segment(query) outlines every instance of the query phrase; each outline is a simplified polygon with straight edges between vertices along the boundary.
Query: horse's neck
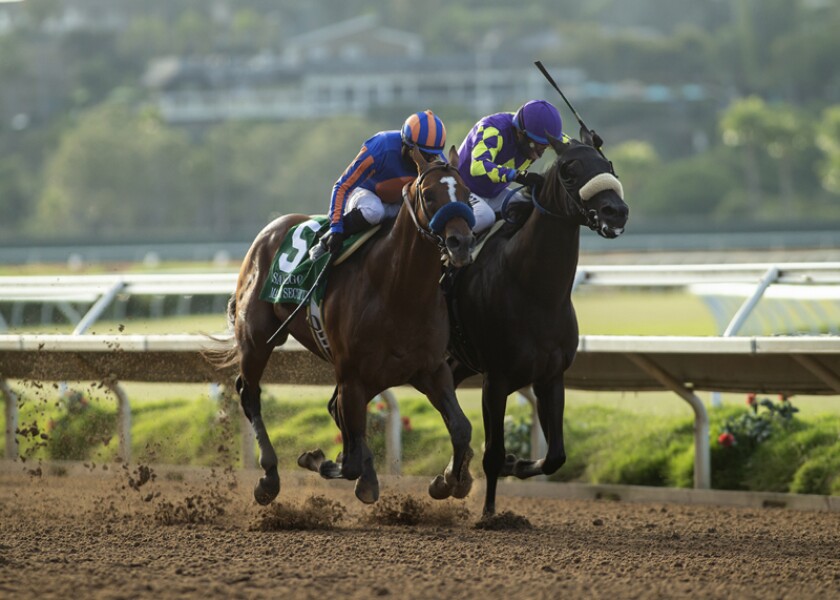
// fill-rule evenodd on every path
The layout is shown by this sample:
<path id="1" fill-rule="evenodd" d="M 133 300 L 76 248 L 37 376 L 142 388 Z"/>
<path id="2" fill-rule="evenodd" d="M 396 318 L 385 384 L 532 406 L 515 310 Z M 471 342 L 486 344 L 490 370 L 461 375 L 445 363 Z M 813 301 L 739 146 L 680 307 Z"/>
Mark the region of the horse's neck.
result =
<path id="1" fill-rule="evenodd" d="M 577 268 L 579 252 L 580 225 L 571 220 L 563 219 L 541 214 L 536 208 L 521 229 L 512 237 L 506 248 L 506 259 L 519 284 L 528 291 L 530 297 L 536 299 L 541 297 L 553 302 L 561 295 L 570 293 Z"/>
<path id="2" fill-rule="evenodd" d="M 405 304 L 428 302 L 429 297 L 437 295 L 439 289 L 438 282 L 440 275 L 440 254 L 435 245 L 424 239 L 419 235 L 410 214 L 404 207 L 399 213 L 391 230 L 385 238 L 376 248 L 376 256 L 369 268 L 377 270 L 383 286 L 394 294 L 403 296 Z"/>

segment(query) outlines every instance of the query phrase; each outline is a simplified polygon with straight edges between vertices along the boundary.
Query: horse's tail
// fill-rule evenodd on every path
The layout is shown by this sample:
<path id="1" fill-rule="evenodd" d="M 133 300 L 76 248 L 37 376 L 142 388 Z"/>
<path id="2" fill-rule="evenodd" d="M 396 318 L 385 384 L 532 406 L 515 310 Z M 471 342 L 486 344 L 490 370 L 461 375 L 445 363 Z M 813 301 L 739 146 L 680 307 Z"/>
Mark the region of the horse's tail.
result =
<path id="1" fill-rule="evenodd" d="M 231 335 L 225 338 L 220 338 L 207 334 L 205 335 L 215 343 L 214 347 L 206 348 L 201 351 L 202 356 L 216 369 L 220 371 L 228 369 L 238 364 L 240 357 L 240 351 L 235 337 Z M 227 312 L 228 328 L 229 332 L 233 334 L 235 322 L 236 308 L 236 294 L 233 293 L 228 302 L 226 312 Z"/>

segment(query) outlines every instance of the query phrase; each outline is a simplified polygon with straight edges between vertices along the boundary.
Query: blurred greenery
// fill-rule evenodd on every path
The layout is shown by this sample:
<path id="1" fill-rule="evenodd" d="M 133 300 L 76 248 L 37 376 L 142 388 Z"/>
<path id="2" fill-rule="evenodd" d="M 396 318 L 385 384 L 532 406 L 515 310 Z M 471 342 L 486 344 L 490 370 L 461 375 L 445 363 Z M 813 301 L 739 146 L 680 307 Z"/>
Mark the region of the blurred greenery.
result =
<path id="1" fill-rule="evenodd" d="M 406 112 L 427 107 L 397 107 L 365 116 L 294 122 L 240 122 L 176 128 L 164 122 L 142 77 L 152 60 L 164 57 L 249 56 L 282 52 L 286 38 L 363 14 L 377 14 L 382 26 L 420 35 L 427 52 L 438 59 L 476 53 L 495 40 L 496 51 L 520 60 L 524 70 L 538 57 L 553 67 L 582 69 L 588 81 L 681 87 L 703 92 L 701 100 L 649 102 L 597 99 L 576 107 L 607 141 L 606 149 L 623 180 L 636 227 L 679 221 L 700 228 L 729 221 L 779 224 L 840 223 L 840 73 L 834 66 L 840 51 L 840 3 L 818 0 L 540 0 L 518 7 L 496 0 L 449 2 L 430 0 L 420 7 L 410 1 L 332 0 L 232 0 L 210 3 L 193 0 L 112 0 L 107 9 L 122 18 L 120 27 L 54 27 L 55 19 L 75 3 L 90 10 L 93 0 L 24 0 L 17 9 L 22 15 L 0 32 L 0 234 L 6 240 L 103 239 L 201 237 L 248 239 L 278 212 L 325 213 L 332 184 L 370 134 L 398 126 Z M 477 116 L 469 106 L 432 107 L 445 119 L 451 141 L 457 145 Z M 574 120 L 567 118 L 567 130 L 575 134 Z"/>
<path id="2" fill-rule="evenodd" d="M 568 461 L 550 480 L 678 487 L 693 486 L 693 420 L 688 409 L 667 395 L 646 395 L 637 402 L 605 402 L 570 391 L 564 429 Z M 712 488 L 840 495 L 840 412 L 825 412 L 830 403 L 801 400 L 802 409 L 787 426 L 775 426 L 770 436 L 759 443 L 726 447 L 715 441 L 728 422 L 745 415 L 749 406 L 730 400 L 721 408 L 711 410 Z M 240 410 L 236 402 L 212 400 L 206 392 L 183 395 L 183 391 L 168 385 L 151 398 L 132 402 L 132 454 L 134 461 L 184 465 L 241 466 L 239 435 Z M 28 462 L 42 458 L 109 463 L 119 455 L 115 432 L 116 410 L 112 400 L 92 388 L 75 393 L 89 399 L 84 409 L 71 409 L 66 402 L 54 401 L 54 392 L 26 390 L 21 393 L 20 428 L 32 433 L 18 436 L 22 454 Z M 266 386 L 263 398 L 263 414 L 282 469 L 295 470 L 298 453 L 320 447 L 331 457 L 341 451 L 339 434 L 326 409 L 328 388 L 302 388 L 291 386 Z M 445 468 L 452 451 L 443 421 L 428 401 L 412 390 L 398 390 L 399 413 L 409 420 L 403 431 L 403 474 L 431 476 Z M 479 473 L 483 435 L 477 389 L 459 392 L 466 415 L 473 424 L 473 446 L 479 458 L 471 467 Z M 384 438 L 376 427 L 369 435 L 379 471 L 384 471 Z M 511 401 L 508 412 L 512 422 L 528 423 L 529 406 Z M 380 415 L 382 409 L 372 402 L 371 416 Z"/>

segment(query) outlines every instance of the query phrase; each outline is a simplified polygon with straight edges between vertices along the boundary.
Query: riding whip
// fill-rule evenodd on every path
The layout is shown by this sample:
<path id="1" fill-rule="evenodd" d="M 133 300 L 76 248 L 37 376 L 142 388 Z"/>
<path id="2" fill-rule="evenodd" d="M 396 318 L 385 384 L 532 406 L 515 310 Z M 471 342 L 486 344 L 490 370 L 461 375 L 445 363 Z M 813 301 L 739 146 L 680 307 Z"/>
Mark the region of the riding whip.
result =
<path id="1" fill-rule="evenodd" d="M 600 137 L 587 127 L 580 116 L 562 91 L 543 65 L 538 59 L 534 64 L 541 72 L 549 83 L 560 95 L 574 115 L 583 130 L 593 136 L 593 139 L 596 143 L 596 149 L 600 151 L 600 147 L 603 142 Z M 594 140 L 597 135 L 598 140 Z"/>

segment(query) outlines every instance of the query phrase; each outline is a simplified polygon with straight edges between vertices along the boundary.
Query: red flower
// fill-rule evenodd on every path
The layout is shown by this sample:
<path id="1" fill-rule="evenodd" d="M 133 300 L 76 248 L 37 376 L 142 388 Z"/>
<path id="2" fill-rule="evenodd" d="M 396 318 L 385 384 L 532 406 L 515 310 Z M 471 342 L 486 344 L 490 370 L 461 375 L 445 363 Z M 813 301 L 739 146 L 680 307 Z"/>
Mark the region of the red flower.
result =
<path id="1" fill-rule="evenodd" d="M 757 401 L 756 395 L 755 393 L 751 393 L 747 395 L 746 403 L 750 406 L 755 406 Z"/>
<path id="2" fill-rule="evenodd" d="M 735 444 L 735 438 L 733 434 L 728 432 L 725 432 L 720 434 L 717 440 L 720 445 L 724 447 L 729 447 Z"/>
<path id="3" fill-rule="evenodd" d="M 407 416 L 402 416 L 401 420 L 402 422 L 403 429 L 406 431 L 411 431 L 412 429 L 410 418 Z"/>
<path id="4" fill-rule="evenodd" d="M 376 409 L 381 412 L 386 410 L 386 405 L 382 402 L 378 402 L 376 405 Z"/>

